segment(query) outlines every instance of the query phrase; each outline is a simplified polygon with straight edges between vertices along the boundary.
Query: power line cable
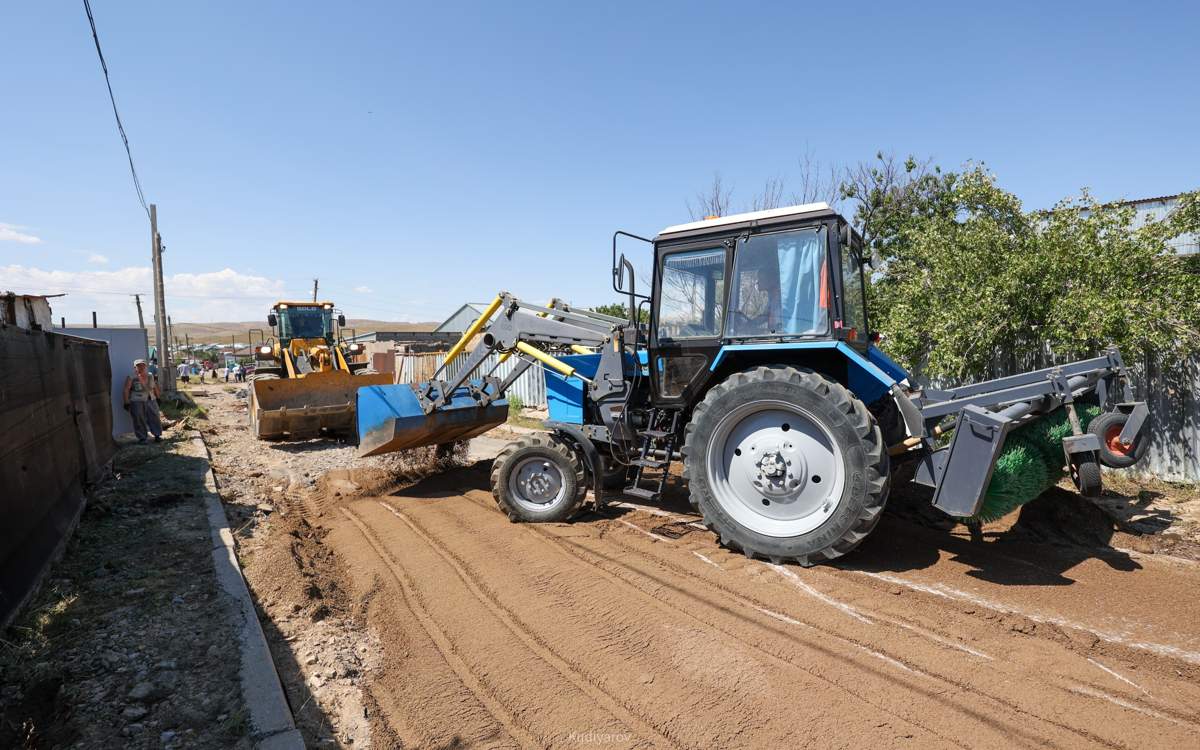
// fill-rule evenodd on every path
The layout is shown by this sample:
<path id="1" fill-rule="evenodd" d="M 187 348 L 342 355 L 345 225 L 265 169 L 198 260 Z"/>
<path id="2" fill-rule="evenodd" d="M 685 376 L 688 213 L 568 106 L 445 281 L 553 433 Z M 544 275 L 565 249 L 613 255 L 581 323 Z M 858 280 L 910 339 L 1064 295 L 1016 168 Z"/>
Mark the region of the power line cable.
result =
<path id="1" fill-rule="evenodd" d="M 133 181 L 139 201 L 149 218 L 149 211 L 134 163 L 128 139 L 116 104 L 107 66 L 100 44 L 92 10 L 89 0 L 82 0 L 90 26 L 96 49 L 105 79 L 107 88 L 118 130 L 126 151 Z"/>

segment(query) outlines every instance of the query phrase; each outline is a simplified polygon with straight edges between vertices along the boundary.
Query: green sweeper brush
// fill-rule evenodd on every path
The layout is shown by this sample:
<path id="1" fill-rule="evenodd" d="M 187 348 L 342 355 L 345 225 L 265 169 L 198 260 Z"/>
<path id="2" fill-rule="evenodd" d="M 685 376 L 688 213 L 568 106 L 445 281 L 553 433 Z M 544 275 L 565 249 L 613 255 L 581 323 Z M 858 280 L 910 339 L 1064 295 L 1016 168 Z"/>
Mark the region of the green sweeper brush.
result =
<path id="1" fill-rule="evenodd" d="M 1040 495 L 1058 482 L 1063 477 L 1066 461 L 1063 450 L 1063 440 L 1072 433 L 1069 417 L 1065 408 L 1061 408 L 1013 430 L 1006 438 L 979 511 L 966 521 L 985 523 L 999 519 Z M 1076 411 L 1083 430 L 1088 430 L 1090 423 L 1102 413 L 1097 405 L 1076 405 Z"/>

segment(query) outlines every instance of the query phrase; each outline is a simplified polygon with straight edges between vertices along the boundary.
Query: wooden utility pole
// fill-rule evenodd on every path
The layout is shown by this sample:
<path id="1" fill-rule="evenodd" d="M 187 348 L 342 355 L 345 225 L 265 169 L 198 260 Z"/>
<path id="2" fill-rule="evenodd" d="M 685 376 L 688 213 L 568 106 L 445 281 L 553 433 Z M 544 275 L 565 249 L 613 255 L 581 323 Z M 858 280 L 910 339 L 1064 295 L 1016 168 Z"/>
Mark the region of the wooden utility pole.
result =
<path id="1" fill-rule="evenodd" d="M 314 278 L 313 283 L 313 303 L 317 302 L 318 296 L 318 291 L 319 279 Z"/>
<path id="2" fill-rule="evenodd" d="M 152 240 L 152 267 L 154 279 L 155 325 L 155 339 L 158 364 L 163 389 L 167 391 L 176 391 L 175 374 L 170 355 L 169 346 L 168 318 L 166 314 L 162 260 L 162 246 L 161 237 L 157 230 L 157 213 L 155 204 L 149 205 Z"/>
<path id="3" fill-rule="evenodd" d="M 139 328 L 145 330 L 144 320 L 142 307 L 139 294 L 134 294 L 137 310 L 139 322 Z"/>

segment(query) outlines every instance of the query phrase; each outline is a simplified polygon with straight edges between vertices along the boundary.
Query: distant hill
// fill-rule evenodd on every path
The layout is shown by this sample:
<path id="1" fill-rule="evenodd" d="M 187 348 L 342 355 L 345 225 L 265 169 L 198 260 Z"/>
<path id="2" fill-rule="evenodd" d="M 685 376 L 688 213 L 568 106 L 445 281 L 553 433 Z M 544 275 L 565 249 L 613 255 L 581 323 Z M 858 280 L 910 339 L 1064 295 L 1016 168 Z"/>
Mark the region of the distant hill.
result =
<path id="1" fill-rule="evenodd" d="M 172 323 L 172 335 L 182 341 L 186 335 L 192 344 L 230 343 L 233 336 L 242 344 L 246 343 L 249 329 L 261 329 L 268 338 L 271 334 L 264 321 L 256 322 Z M 348 319 L 345 329 L 347 337 L 352 329 L 358 334 L 374 331 L 432 331 L 440 322 L 420 322 L 416 323 L 384 321 L 368 319 Z M 152 345 L 156 335 L 153 325 L 148 325 L 148 339 Z M 257 342 L 258 333 L 253 334 Z"/>

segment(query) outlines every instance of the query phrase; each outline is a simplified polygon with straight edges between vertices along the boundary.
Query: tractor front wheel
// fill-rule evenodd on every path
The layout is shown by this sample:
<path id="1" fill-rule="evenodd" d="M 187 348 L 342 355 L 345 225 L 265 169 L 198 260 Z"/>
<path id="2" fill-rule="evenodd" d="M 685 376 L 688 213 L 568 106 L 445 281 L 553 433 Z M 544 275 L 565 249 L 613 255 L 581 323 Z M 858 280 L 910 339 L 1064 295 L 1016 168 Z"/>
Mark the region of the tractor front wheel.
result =
<path id="1" fill-rule="evenodd" d="M 749 557 L 762 557 L 775 562 L 791 560 L 807 565 L 839 557 L 857 546 L 877 524 L 887 499 L 889 463 L 883 435 L 865 406 L 840 384 L 820 374 L 791 367 L 760 367 L 735 374 L 711 389 L 694 411 L 684 439 L 684 470 L 693 503 L 723 544 L 742 550 Z"/>
<path id="2" fill-rule="evenodd" d="M 493 495 L 499 506 L 513 522 L 558 522 L 568 520 L 578 509 L 586 493 L 584 465 L 574 450 L 561 440 L 548 434 L 527 435 L 507 446 L 495 460 L 491 474 L 491 484 Z"/>

